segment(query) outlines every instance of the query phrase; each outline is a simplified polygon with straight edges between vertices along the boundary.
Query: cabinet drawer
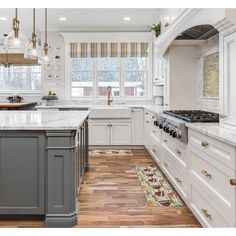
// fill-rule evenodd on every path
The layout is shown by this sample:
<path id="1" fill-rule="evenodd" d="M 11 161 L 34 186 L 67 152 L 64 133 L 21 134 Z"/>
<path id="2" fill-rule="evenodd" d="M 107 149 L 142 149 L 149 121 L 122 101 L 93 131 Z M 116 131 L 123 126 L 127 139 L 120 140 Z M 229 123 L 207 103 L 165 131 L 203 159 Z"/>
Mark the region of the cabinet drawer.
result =
<path id="1" fill-rule="evenodd" d="M 190 147 L 190 173 L 191 179 L 200 185 L 203 191 L 207 193 L 211 198 L 217 207 L 217 209 L 226 220 L 231 223 L 235 222 L 235 203 L 236 199 L 235 190 L 236 192 L 235 186 L 230 185 L 230 179 L 235 177 L 234 171 L 226 167 L 222 164 L 217 162 L 213 163 L 208 162 L 209 158 L 207 154 L 201 152 L 197 149 L 191 146 Z"/>
<path id="2" fill-rule="evenodd" d="M 203 226 L 206 227 L 229 227 L 230 225 L 225 222 L 225 221 L 219 213 L 210 205 L 211 199 L 209 198 L 206 199 L 204 194 L 198 186 L 196 185 L 191 184 L 190 193 L 190 206 L 191 210 L 195 213 L 195 215 Z"/>
<path id="3" fill-rule="evenodd" d="M 152 129 L 151 130 L 151 135 L 155 137 L 158 141 L 159 142 L 161 142 L 161 131 L 158 127 L 154 125 Z"/>
<path id="4" fill-rule="evenodd" d="M 161 163 L 161 158 L 160 143 L 155 137 L 151 135 L 150 144 L 150 148 L 149 150 L 153 157 L 155 161 L 159 164 Z"/>
<path id="5" fill-rule="evenodd" d="M 235 168 L 235 151 L 234 147 L 222 142 L 220 142 L 207 136 L 194 131 L 189 129 L 189 143 L 196 147 L 200 150 L 210 155 L 209 159 L 215 159 L 233 169 Z"/>
<path id="6" fill-rule="evenodd" d="M 187 155 L 186 150 L 187 148 L 185 143 L 182 143 L 177 140 L 173 138 L 168 134 L 164 132 L 162 132 L 162 143 L 163 147 L 167 149 L 168 152 L 172 155 L 174 159 L 184 167 L 186 168 L 187 164 Z"/>
<path id="7" fill-rule="evenodd" d="M 163 154 L 162 163 L 162 167 L 166 174 L 168 175 L 169 179 L 172 183 L 175 188 L 184 200 L 188 199 L 187 198 L 188 184 L 187 179 L 183 173 L 186 173 L 182 169 L 175 165 L 175 164 L 169 155 L 166 151 L 167 150 L 162 150 L 162 156 Z"/>

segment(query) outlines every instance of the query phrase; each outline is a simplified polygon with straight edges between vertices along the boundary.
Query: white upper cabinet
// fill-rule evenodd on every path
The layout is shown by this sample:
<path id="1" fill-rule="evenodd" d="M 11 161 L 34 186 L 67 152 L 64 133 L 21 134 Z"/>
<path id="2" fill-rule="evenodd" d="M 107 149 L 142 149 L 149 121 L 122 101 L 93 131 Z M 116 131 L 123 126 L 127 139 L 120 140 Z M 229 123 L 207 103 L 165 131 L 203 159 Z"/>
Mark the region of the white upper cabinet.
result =
<path id="1" fill-rule="evenodd" d="M 236 64 L 235 66 L 236 58 L 236 32 L 233 33 L 224 37 L 223 42 L 223 77 L 221 80 L 220 86 L 221 98 L 221 124 L 226 125 L 224 126 L 229 126 L 236 129 L 236 94 L 235 90 L 236 86 Z"/>

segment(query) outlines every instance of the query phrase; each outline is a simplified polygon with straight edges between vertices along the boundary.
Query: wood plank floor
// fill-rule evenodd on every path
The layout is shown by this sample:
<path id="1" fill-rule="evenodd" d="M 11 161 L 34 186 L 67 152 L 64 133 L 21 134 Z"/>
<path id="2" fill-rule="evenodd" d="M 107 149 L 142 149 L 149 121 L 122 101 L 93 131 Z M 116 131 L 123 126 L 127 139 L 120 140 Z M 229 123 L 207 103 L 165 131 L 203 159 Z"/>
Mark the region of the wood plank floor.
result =
<path id="1" fill-rule="evenodd" d="M 80 208 L 80 213 L 77 227 L 200 227 L 200 225 L 196 219 L 187 207 L 183 207 L 180 211 L 176 208 L 168 207 L 147 207 L 145 204 L 145 198 L 140 186 L 137 176 L 134 169 L 135 165 L 139 165 L 154 164 L 153 160 L 147 151 L 143 149 L 144 150 L 132 150 L 133 154 L 133 157 L 90 157 L 91 167 L 90 171 L 86 173 L 79 196 Z"/>
<path id="2" fill-rule="evenodd" d="M 146 150 L 133 150 L 133 157 L 91 157 L 90 160 L 91 167 L 89 172 L 86 172 L 82 186 L 79 194 L 80 210 L 78 224 L 76 227 L 118 227 L 201 227 L 196 219 L 187 207 L 183 207 L 180 211 L 176 208 L 168 207 L 147 207 L 145 204 L 145 199 L 136 174 L 134 168 L 136 164 L 140 165 L 153 164 L 154 162 Z M 0 221 L 0 227 L 43 227 L 43 221 Z"/>

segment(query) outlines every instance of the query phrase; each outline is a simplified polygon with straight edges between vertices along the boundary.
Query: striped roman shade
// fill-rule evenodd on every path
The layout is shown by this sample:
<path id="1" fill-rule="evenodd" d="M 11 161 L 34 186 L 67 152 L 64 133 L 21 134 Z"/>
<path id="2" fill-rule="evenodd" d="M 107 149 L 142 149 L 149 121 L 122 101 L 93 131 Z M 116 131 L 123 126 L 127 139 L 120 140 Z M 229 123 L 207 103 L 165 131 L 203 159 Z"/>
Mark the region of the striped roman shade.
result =
<path id="1" fill-rule="evenodd" d="M 110 57 L 147 57 L 148 55 L 148 49 L 149 43 L 145 42 L 118 43 L 78 43 L 74 42 L 69 44 L 70 52 L 70 57 L 73 58 L 83 58 Z"/>

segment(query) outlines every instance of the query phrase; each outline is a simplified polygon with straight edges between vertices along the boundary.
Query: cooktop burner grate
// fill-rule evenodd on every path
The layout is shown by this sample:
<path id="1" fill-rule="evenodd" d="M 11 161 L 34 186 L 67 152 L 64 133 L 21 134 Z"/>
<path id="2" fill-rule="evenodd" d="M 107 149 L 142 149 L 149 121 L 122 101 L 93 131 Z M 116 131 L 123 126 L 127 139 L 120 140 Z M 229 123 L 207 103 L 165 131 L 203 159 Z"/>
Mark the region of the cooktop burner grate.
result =
<path id="1" fill-rule="evenodd" d="M 165 114 L 170 115 L 183 120 L 191 123 L 202 122 L 219 122 L 219 114 L 215 113 L 198 110 L 170 110 L 168 111 L 164 111 Z"/>

